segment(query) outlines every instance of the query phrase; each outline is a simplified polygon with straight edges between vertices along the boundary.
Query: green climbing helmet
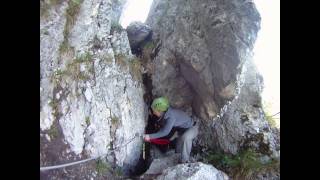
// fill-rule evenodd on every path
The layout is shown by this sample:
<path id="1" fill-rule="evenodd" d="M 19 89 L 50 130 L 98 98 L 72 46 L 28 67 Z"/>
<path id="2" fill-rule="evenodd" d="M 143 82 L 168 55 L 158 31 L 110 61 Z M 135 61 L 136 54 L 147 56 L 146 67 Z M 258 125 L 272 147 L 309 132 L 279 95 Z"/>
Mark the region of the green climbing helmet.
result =
<path id="1" fill-rule="evenodd" d="M 167 110 L 169 107 L 169 102 L 167 98 L 163 97 L 158 97 L 160 98 L 156 98 L 152 103 L 151 106 L 152 110 L 158 111 L 161 112 L 167 111 Z"/>

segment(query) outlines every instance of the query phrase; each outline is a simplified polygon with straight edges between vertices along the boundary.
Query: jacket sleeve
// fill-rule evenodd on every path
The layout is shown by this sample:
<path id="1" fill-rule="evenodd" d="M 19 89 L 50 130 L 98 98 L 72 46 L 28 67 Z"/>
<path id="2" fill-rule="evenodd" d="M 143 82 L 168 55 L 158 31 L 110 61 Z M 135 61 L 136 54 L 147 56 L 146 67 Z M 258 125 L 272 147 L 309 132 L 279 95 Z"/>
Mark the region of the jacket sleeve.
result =
<path id="1" fill-rule="evenodd" d="M 163 137 L 169 134 L 173 127 L 175 119 L 173 118 L 169 118 L 165 120 L 167 121 L 166 122 L 164 126 L 164 127 L 161 128 L 157 133 L 149 134 L 150 139 L 154 139 L 158 138 Z"/>

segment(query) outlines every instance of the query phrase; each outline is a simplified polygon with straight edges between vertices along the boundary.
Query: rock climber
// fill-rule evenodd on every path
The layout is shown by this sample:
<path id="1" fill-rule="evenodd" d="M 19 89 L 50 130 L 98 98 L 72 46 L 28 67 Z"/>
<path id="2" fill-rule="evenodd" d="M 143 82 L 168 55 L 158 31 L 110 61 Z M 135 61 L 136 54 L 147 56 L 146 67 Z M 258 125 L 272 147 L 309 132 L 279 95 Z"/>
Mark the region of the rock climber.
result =
<path id="1" fill-rule="evenodd" d="M 194 138 L 198 135 L 198 124 L 190 117 L 184 112 L 178 109 L 175 109 L 169 106 L 169 102 L 167 98 L 163 97 L 158 98 L 154 99 L 151 105 L 151 109 L 153 114 L 158 117 L 158 121 L 162 121 L 162 125 L 163 124 L 158 132 L 150 134 L 144 134 L 144 140 L 150 143 L 150 140 L 160 138 L 166 136 L 170 133 L 173 128 L 177 129 L 179 135 L 175 149 L 176 153 L 180 153 L 181 157 L 180 162 L 183 163 L 190 162 L 190 155 L 192 147 L 192 142 Z"/>

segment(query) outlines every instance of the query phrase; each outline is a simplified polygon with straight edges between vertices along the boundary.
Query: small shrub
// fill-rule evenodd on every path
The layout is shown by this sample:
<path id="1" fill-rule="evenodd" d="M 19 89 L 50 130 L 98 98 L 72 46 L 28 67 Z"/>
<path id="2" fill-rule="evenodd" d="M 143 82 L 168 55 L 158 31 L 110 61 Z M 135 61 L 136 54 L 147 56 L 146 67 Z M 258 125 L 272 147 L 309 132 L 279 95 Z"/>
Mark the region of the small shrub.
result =
<path id="1" fill-rule="evenodd" d="M 89 52 L 87 52 L 83 54 L 76 58 L 76 61 L 80 63 L 87 63 L 92 61 L 92 59 L 93 55 Z"/>
<path id="2" fill-rule="evenodd" d="M 48 13 L 49 9 L 63 2 L 63 0 L 48 0 L 50 1 L 41 0 L 40 3 L 40 17 L 44 18 L 48 17 L 49 14 Z"/>
<path id="3" fill-rule="evenodd" d="M 141 70 L 142 66 L 140 60 L 137 58 L 136 58 L 131 61 L 130 62 L 130 73 L 135 80 L 142 82 L 142 74 Z"/>
<path id="4" fill-rule="evenodd" d="M 119 32 L 121 32 L 123 29 L 121 25 L 118 23 L 120 22 L 112 21 L 111 26 L 111 31 L 110 29 L 112 35 L 114 31 Z"/>
<path id="5" fill-rule="evenodd" d="M 255 172 L 262 171 L 266 169 L 275 168 L 277 168 L 279 164 L 279 161 L 272 159 L 265 163 L 261 162 L 258 154 L 253 151 L 249 149 L 241 152 L 236 155 L 232 155 L 220 153 L 217 153 L 209 152 L 206 158 L 206 161 L 212 164 L 219 169 L 221 169 L 235 176 L 245 177 L 249 177 L 251 175 Z"/>
<path id="6" fill-rule="evenodd" d="M 85 119 L 86 125 L 89 126 L 90 124 L 90 117 L 87 116 Z"/>
<path id="7" fill-rule="evenodd" d="M 123 175 L 122 171 L 120 167 L 116 167 L 114 170 L 114 172 L 117 177 L 121 177 Z"/>
<path id="8" fill-rule="evenodd" d="M 69 0 L 68 3 L 68 7 L 66 11 L 66 21 L 63 34 L 64 34 L 64 39 L 62 43 L 59 48 L 59 50 L 61 53 L 68 52 L 66 51 L 70 49 L 70 46 L 68 40 L 69 35 L 71 27 L 73 26 L 77 15 L 79 12 L 81 5 L 81 3 L 84 1 L 82 0 Z"/>
<path id="9" fill-rule="evenodd" d="M 263 109 L 265 116 L 266 119 L 271 127 L 276 127 L 277 125 L 276 120 L 277 119 L 273 117 L 270 108 L 271 110 L 271 104 L 269 104 L 265 102 L 263 105 Z"/>
<path id="10" fill-rule="evenodd" d="M 104 162 L 100 159 L 99 158 L 96 162 L 96 169 L 98 173 L 99 174 L 103 174 L 107 172 L 110 168 L 110 165 L 105 162 Z"/>
<path id="11" fill-rule="evenodd" d="M 53 75 L 55 79 L 55 80 L 59 81 L 63 76 L 67 75 L 67 71 L 66 71 L 60 69 L 56 70 L 53 74 Z"/>
<path id="12" fill-rule="evenodd" d="M 154 49 L 155 45 L 153 41 L 150 41 L 146 43 L 143 48 L 146 49 L 152 49 L 150 50 Z"/>
<path id="13" fill-rule="evenodd" d="M 71 50 L 70 44 L 69 46 L 67 39 L 66 41 L 67 38 L 65 38 L 63 42 L 60 44 L 59 49 L 60 54 L 61 53 L 65 53 L 69 51 L 70 50 Z"/>
<path id="14" fill-rule="evenodd" d="M 109 55 L 105 55 L 101 58 L 105 61 L 106 61 L 107 64 L 112 64 L 113 61 L 113 57 Z"/>
<path id="15" fill-rule="evenodd" d="M 50 105 L 52 109 L 52 115 L 56 118 L 57 118 L 59 114 L 58 111 L 58 101 L 56 99 L 52 99 L 49 103 L 49 107 Z"/>
<path id="16" fill-rule="evenodd" d="M 125 55 L 119 54 L 120 55 L 116 55 L 115 58 L 115 63 L 120 66 L 120 67 L 122 70 L 126 70 L 128 67 L 128 63 Z"/>
<path id="17" fill-rule="evenodd" d="M 58 136 L 58 130 L 56 126 L 54 125 L 52 125 L 50 129 L 48 131 L 48 135 L 53 139 L 57 138 Z"/>
<path id="18" fill-rule="evenodd" d="M 49 35 L 49 31 L 48 30 L 44 30 L 43 33 L 45 35 Z"/>
<path id="19" fill-rule="evenodd" d="M 93 65 L 92 56 L 89 52 L 86 53 L 80 56 L 73 60 L 72 61 L 71 63 L 67 64 L 66 69 L 63 71 L 57 73 L 60 74 L 60 78 L 62 76 L 70 76 L 72 79 L 77 80 L 81 80 L 86 81 L 90 79 L 90 73 L 92 74 L 94 73 L 94 69 Z M 88 72 L 84 72 L 80 71 L 80 67 L 82 63 L 85 63 L 87 67 L 88 65 L 89 67 Z"/>
<path id="20" fill-rule="evenodd" d="M 119 122 L 119 119 L 116 117 L 115 116 L 111 117 L 111 122 L 114 126 L 115 125 Z"/>
<path id="21" fill-rule="evenodd" d="M 72 0 L 74 4 L 80 5 L 83 1 L 84 0 Z"/>
<path id="22" fill-rule="evenodd" d="M 266 114 L 266 119 L 269 123 L 271 127 L 276 127 L 277 125 L 275 120 L 276 119 L 271 116 L 273 115 Z"/>

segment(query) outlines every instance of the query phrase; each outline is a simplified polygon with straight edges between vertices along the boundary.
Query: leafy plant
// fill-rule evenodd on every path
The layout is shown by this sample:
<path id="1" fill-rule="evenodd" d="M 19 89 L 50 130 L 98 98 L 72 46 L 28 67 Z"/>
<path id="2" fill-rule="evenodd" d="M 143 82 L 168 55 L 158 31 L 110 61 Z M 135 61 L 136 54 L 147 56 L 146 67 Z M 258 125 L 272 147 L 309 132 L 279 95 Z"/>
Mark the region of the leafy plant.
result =
<path id="1" fill-rule="evenodd" d="M 277 119 L 273 117 L 270 108 L 271 110 L 271 105 L 270 103 L 266 103 L 266 101 L 263 105 L 263 109 L 265 116 L 266 119 L 271 127 L 276 127 L 277 125 L 276 120 Z"/>
<path id="2" fill-rule="evenodd" d="M 104 160 L 98 159 L 96 162 L 96 169 L 98 173 L 99 174 L 103 174 L 107 172 L 110 168 L 110 165 L 103 161 Z"/>
<path id="3" fill-rule="evenodd" d="M 90 117 L 87 116 L 85 119 L 86 125 L 89 126 L 90 124 Z"/>
<path id="4" fill-rule="evenodd" d="M 239 176 L 244 177 L 248 177 L 254 173 L 260 171 L 271 168 L 277 168 L 280 162 L 274 159 L 271 159 L 265 163 L 264 163 L 260 160 L 260 156 L 255 152 L 249 149 L 241 152 L 235 155 L 226 154 L 220 153 L 215 153 L 211 151 L 208 154 L 206 158 L 206 162 L 208 162 L 212 164 L 216 167 L 221 169 L 229 173 Z"/>
<path id="5" fill-rule="evenodd" d="M 49 103 L 49 107 L 50 105 L 52 109 L 52 114 L 56 119 L 58 116 L 58 101 L 56 99 L 52 99 Z"/>
<path id="6" fill-rule="evenodd" d="M 82 0 L 69 0 L 68 3 L 68 7 L 66 11 L 66 21 L 63 34 L 64 34 L 64 39 L 62 43 L 59 48 L 59 51 L 63 53 L 70 49 L 70 46 L 68 42 L 68 39 L 71 27 L 73 26 L 75 21 L 76 17 L 80 10 L 81 4 L 84 1 Z"/>
<path id="7" fill-rule="evenodd" d="M 116 167 L 114 170 L 114 172 L 117 177 L 121 177 L 123 175 L 122 171 L 120 167 Z"/>
<path id="8" fill-rule="evenodd" d="M 116 55 L 115 58 L 115 63 L 120 66 L 121 69 L 124 70 L 128 68 L 128 63 L 125 55 L 119 54 L 120 55 Z"/>
<path id="9" fill-rule="evenodd" d="M 48 131 L 49 136 L 53 139 L 58 137 L 58 130 L 56 126 L 54 125 L 52 125 L 50 129 Z"/>
<path id="10" fill-rule="evenodd" d="M 121 32 L 123 29 L 121 25 L 120 26 L 119 22 L 115 21 L 112 21 L 111 24 L 111 31 L 110 29 L 111 33 L 111 35 L 114 31 L 118 32 Z"/>
<path id="11" fill-rule="evenodd" d="M 114 117 L 111 117 L 111 122 L 114 126 L 115 125 L 119 122 L 119 120 L 116 116 L 112 116 Z"/>
<path id="12" fill-rule="evenodd" d="M 138 58 L 134 58 L 134 59 L 130 61 L 129 69 L 130 71 L 131 76 L 136 80 L 142 82 L 142 74 L 141 69 L 142 67 L 141 62 Z"/>
<path id="13" fill-rule="evenodd" d="M 83 54 L 76 58 L 76 61 L 80 63 L 87 62 L 93 61 L 92 60 L 93 55 L 89 52 L 87 52 Z"/>
<path id="14" fill-rule="evenodd" d="M 153 41 L 150 41 L 146 43 L 143 47 L 145 49 L 154 49 L 155 45 Z"/>

